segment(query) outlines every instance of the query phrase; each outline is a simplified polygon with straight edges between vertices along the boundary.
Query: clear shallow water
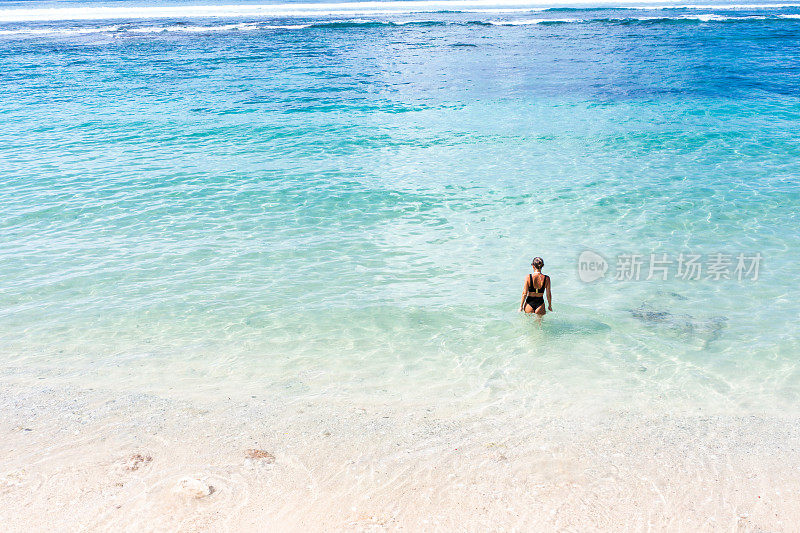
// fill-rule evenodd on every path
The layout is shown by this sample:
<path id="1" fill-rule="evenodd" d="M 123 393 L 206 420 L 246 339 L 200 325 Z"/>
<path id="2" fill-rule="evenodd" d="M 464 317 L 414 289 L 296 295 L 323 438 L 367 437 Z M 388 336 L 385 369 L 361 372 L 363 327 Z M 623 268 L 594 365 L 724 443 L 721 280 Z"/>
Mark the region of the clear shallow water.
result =
<path id="1" fill-rule="evenodd" d="M 82 17 L 80 4 L 13 4 L 0 9 L 0 350 L 4 375 L 196 394 L 277 392 L 291 399 L 468 401 L 479 410 L 505 400 L 572 407 L 753 410 L 794 409 L 800 392 L 797 283 L 800 152 L 800 4 L 628 9 L 481 6 L 421 9 L 337 8 L 260 12 L 220 6 L 210 19 L 185 4 L 166 17 L 140 7 L 122 13 L 92 4 L 104 18 Z M 588 248 L 613 259 L 619 253 L 761 253 L 764 258 L 758 281 L 613 281 L 583 283 L 577 277 L 577 256 Z M 524 276 L 533 255 L 542 255 L 553 281 L 556 311 L 540 326 L 516 312 Z"/>

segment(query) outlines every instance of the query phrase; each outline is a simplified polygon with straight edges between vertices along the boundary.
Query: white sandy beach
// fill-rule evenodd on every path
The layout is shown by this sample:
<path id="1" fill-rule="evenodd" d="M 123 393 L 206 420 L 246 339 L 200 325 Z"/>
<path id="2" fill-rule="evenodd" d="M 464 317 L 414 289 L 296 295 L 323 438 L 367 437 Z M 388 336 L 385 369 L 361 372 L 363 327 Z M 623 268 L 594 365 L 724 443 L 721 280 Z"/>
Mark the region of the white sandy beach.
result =
<path id="1" fill-rule="evenodd" d="M 488 407 L 485 416 L 464 416 L 436 405 L 345 405 L 326 401 L 286 404 L 264 397 L 245 402 L 226 399 L 192 403 L 145 395 L 65 388 L 39 388 L 5 383 L 0 408 L 0 496 L 0 520 L 8 531 L 54 530 L 195 531 L 467 530 L 472 531 L 797 531 L 800 520 L 800 429 L 797 418 L 711 416 L 648 416 L 634 412 L 610 412 L 602 416 L 550 415 L 545 411 L 504 412 L 503 406 Z M 175 489 L 187 476 L 211 494 L 201 495 Z M 263 458 L 248 458 L 250 449 L 267 451 Z"/>

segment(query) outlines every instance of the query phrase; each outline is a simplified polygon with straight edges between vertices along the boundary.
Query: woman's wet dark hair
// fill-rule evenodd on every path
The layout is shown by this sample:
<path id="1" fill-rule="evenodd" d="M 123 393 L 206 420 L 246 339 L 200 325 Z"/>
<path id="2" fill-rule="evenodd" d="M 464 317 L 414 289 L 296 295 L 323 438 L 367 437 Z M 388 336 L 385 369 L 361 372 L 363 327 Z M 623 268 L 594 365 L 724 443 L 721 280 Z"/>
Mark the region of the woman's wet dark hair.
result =
<path id="1" fill-rule="evenodd" d="M 532 262 L 532 266 L 533 266 L 538 269 L 540 269 L 544 266 L 544 262 L 542 258 L 540 257 L 535 257 Z"/>

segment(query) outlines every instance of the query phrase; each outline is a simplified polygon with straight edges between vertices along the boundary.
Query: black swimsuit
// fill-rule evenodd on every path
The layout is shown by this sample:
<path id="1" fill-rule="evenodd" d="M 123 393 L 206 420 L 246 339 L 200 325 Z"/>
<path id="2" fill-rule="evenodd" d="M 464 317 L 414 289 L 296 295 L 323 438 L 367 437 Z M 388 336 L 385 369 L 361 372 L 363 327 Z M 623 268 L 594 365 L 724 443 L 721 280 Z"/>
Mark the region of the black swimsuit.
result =
<path id="1" fill-rule="evenodd" d="M 533 284 L 533 277 L 531 273 L 529 276 L 529 291 L 525 301 L 526 304 L 531 306 L 534 311 L 544 304 L 544 292 L 547 280 L 547 276 L 545 274 L 542 286 L 538 289 L 536 289 Z"/>

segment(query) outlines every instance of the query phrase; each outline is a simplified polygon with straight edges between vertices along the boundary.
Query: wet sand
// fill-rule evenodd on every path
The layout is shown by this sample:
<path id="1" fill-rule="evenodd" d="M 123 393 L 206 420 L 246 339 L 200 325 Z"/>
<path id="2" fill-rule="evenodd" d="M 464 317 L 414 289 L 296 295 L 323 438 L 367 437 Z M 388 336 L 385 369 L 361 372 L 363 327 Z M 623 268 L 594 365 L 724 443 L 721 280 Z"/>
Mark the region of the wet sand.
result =
<path id="1" fill-rule="evenodd" d="M 7 531 L 55 530 L 252 531 L 273 527 L 293 531 L 368 530 L 713 531 L 797 531 L 800 518 L 800 426 L 798 418 L 718 415 L 650 416 L 632 411 L 610 411 L 602 415 L 550 414 L 545 411 L 521 413 L 497 404 L 482 413 L 460 413 L 451 406 L 415 405 L 400 409 L 389 404 L 347 405 L 326 400 L 282 403 L 277 398 L 252 398 L 248 401 L 220 398 L 191 402 L 143 394 L 62 387 L 38 388 L 5 383 L 0 401 L 0 521 Z"/>

